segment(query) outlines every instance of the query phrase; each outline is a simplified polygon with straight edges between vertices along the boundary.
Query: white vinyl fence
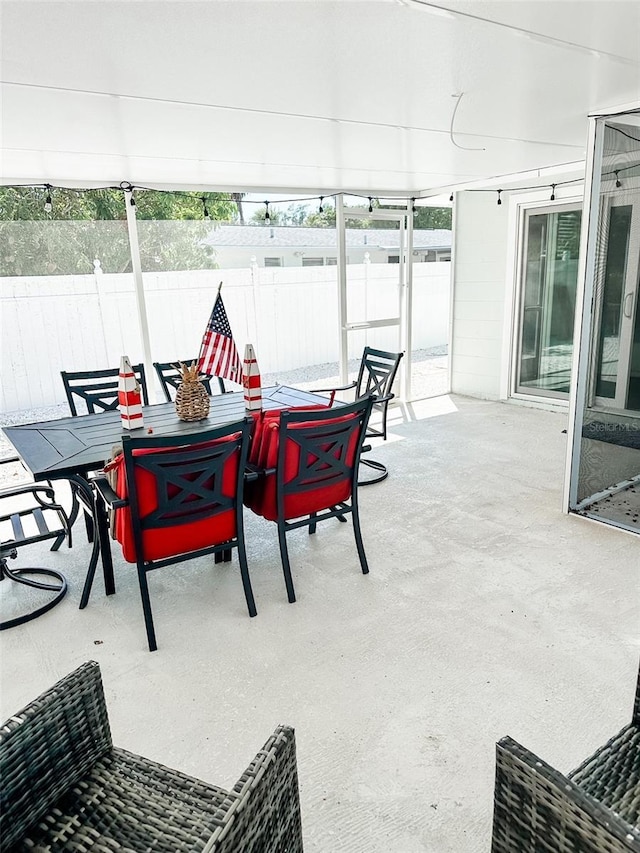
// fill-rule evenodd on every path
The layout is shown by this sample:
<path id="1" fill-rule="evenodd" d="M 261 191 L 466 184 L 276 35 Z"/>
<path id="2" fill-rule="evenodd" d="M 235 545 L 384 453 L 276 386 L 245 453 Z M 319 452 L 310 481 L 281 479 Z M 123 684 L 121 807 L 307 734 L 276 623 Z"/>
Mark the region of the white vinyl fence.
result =
<path id="1" fill-rule="evenodd" d="M 254 268 L 143 274 L 153 360 L 166 361 L 196 357 L 220 280 L 224 280 L 223 299 L 241 358 L 247 341 L 254 345 L 262 374 L 271 374 L 338 360 L 338 295 L 336 267 L 278 268 Z M 66 401 L 59 370 L 87 370 L 119 365 L 121 354 L 127 354 L 134 363 L 143 359 L 132 274 L 103 274 L 99 271 L 94 275 L 72 276 L 9 277 L 1 279 L 2 379 L 2 411 L 9 412 L 58 404 Z M 441 346 L 448 341 L 450 262 L 414 264 L 413 349 Z M 352 321 L 387 317 L 397 286 L 397 266 L 364 264 L 349 266 L 349 316 Z M 383 328 L 353 335 L 351 357 L 359 357 L 364 343 L 394 350 L 398 340 Z"/>

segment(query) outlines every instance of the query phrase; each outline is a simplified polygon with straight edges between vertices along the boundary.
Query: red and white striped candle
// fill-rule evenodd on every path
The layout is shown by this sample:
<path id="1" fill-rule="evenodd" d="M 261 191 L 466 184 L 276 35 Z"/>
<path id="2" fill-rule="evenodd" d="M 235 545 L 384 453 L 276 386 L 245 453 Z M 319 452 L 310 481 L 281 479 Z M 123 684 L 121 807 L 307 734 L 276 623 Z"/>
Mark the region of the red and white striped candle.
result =
<path id="1" fill-rule="evenodd" d="M 118 398 L 121 417 L 122 427 L 129 430 L 143 427 L 143 418 L 140 386 L 133 372 L 130 360 L 127 356 L 121 356 L 118 386 Z"/>
<path id="2" fill-rule="evenodd" d="M 258 411 L 262 409 L 261 377 L 253 346 L 246 343 L 243 364 L 243 375 L 242 379 L 243 383 L 245 407 L 246 411 Z"/>

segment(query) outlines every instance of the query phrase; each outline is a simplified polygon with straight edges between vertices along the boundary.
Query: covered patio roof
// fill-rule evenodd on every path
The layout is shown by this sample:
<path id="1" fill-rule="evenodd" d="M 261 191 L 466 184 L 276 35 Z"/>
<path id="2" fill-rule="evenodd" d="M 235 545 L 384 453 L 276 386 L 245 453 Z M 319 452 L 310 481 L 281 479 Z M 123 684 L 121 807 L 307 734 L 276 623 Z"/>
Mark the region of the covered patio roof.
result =
<path id="1" fill-rule="evenodd" d="M 433 195 L 488 179 L 567 166 L 584 160 L 588 113 L 640 99 L 639 6 L 635 0 L 520 0 L 516 3 L 479 0 L 210 0 L 80 1 L 2 0 L 2 182 L 7 183 L 49 183 L 68 186 L 132 184 L 138 186 L 328 193 L 340 191 L 389 196 Z"/>

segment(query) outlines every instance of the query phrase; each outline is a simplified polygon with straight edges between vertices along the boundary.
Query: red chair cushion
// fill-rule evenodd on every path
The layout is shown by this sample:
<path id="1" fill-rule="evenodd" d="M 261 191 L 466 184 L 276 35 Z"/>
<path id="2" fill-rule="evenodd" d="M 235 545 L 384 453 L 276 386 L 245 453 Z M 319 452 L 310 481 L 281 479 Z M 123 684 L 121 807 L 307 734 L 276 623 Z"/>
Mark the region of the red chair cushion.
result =
<path id="1" fill-rule="evenodd" d="M 203 519 L 192 521 L 176 517 L 174 526 L 142 530 L 143 553 L 142 558 L 146 561 L 162 559 L 220 544 L 234 538 L 237 534 L 235 509 L 228 509 Z M 137 467 L 135 474 L 140 518 L 144 518 L 158 507 L 158 495 L 156 478 L 150 471 Z M 116 509 L 115 526 L 115 537 L 120 542 L 125 560 L 136 563 L 136 555 L 130 507 Z M 222 493 L 232 498 L 236 491 L 238 454 L 234 453 L 228 458 L 223 471 Z M 117 471 L 116 493 L 122 498 L 128 498 L 128 488 L 123 454 L 112 463 Z M 161 452 L 158 450 L 134 450 L 134 456 Z M 169 486 L 169 495 L 176 492 L 178 488 Z M 220 442 L 209 442 L 203 448 Z M 220 439 L 224 443 L 230 439 Z"/>
<path id="2" fill-rule="evenodd" d="M 303 517 L 348 500 L 351 495 L 351 479 L 346 475 L 336 482 L 323 486 L 320 480 L 317 488 L 311 490 L 285 496 L 284 513 L 285 520 Z M 270 474 L 260 478 L 245 495 L 245 504 L 256 513 L 269 520 L 274 521 L 278 519 L 276 491 L 276 474 Z M 278 459 L 279 433 L 279 419 L 272 419 L 263 428 L 258 466 L 264 469 L 276 467 Z M 300 453 L 300 446 L 293 440 L 288 440 L 284 466 L 284 484 L 288 483 L 295 478 L 298 472 Z M 354 464 L 359 434 L 355 429 L 351 436 L 347 450 L 346 463 L 351 469 Z M 345 416 L 323 421 L 324 426 L 347 421 L 355 416 Z M 313 422 L 303 422 L 289 426 L 289 431 L 311 426 Z M 327 449 L 330 441 L 322 448 Z"/>

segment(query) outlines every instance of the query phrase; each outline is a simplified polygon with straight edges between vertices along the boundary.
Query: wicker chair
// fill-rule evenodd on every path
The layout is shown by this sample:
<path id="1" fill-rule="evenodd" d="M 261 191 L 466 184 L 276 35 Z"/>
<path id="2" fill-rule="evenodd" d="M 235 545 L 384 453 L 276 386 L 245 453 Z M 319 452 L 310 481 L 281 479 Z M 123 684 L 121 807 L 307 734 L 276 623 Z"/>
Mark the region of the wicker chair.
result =
<path id="1" fill-rule="evenodd" d="M 537 853 L 624 853 L 640 850 L 640 707 L 640 672 L 632 721 L 572 772 L 564 776 L 509 737 L 502 738 L 497 744 L 492 853 L 518 853 L 525 850 Z"/>
<path id="2" fill-rule="evenodd" d="M 119 850 L 131 853 L 183 853 L 194 851 L 216 853 L 301 853 L 302 843 L 294 732 L 290 727 L 278 727 L 231 790 L 224 790 L 113 746 L 98 663 L 90 661 L 82 665 L 12 717 L 0 728 L 0 765 L 2 780 L 0 823 L 0 847 L 6 853 L 35 849 L 57 853 L 62 851 Z"/>

